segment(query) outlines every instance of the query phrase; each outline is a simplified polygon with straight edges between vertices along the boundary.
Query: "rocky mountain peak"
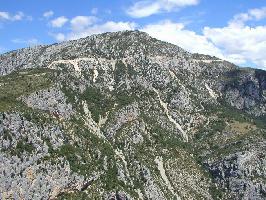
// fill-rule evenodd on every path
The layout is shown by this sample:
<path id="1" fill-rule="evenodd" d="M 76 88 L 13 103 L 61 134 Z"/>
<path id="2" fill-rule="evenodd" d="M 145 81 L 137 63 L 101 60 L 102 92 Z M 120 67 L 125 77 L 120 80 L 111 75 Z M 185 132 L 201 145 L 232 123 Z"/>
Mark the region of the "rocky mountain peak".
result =
<path id="1" fill-rule="evenodd" d="M 3 164 L 0 168 L 0 199 L 15 199 L 19 197 L 25 199 L 265 199 L 266 189 L 265 181 L 266 173 L 265 167 L 266 101 L 266 73 L 262 70 L 240 68 L 231 63 L 212 56 L 189 53 L 177 46 L 155 39 L 140 31 L 125 31 L 90 36 L 86 38 L 51 45 L 26 48 L 0 55 L 0 160 Z"/>
<path id="2" fill-rule="evenodd" d="M 1 69 L 0 74 L 7 74 L 18 68 L 21 69 L 25 68 L 44 67 L 54 61 L 63 59 L 65 60 L 74 59 L 91 56 L 98 57 L 103 57 L 107 59 L 122 59 L 128 57 L 134 57 L 137 59 L 145 59 L 145 56 L 165 56 L 170 57 L 174 56 L 185 57 L 190 57 L 190 54 L 175 45 L 160 41 L 151 37 L 146 33 L 138 31 L 121 31 L 123 32 L 107 33 L 90 36 L 86 38 L 45 46 L 38 46 L 30 48 L 26 48 L 0 55 L 0 65 Z"/>

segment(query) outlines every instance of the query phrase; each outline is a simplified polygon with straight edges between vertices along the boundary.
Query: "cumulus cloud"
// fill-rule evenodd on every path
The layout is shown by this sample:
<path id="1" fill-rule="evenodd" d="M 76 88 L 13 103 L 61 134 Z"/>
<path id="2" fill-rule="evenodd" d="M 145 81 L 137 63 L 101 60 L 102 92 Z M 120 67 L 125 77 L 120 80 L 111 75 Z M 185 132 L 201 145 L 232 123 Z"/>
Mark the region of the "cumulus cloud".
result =
<path id="1" fill-rule="evenodd" d="M 237 14 L 229 21 L 227 26 L 221 27 L 204 27 L 201 32 L 196 32 L 188 29 L 185 23 L 179 23 L 168 20 L 161 21 L 156 23 L 148 24 L 141 27 L 133 22 L 119 22 L 109 21 L 99 24 L 100 20 L 92 16 L 78 16 L 71 19 L 70 22 L 69 32 L 63 33 L 56 33 L 52 35 L 57 41 L 61 41 L 80 38 L 95 34 L 106 32 L 110 32 L 126 30 L 134 30 L 138 28 L 142 31 L 146 32 L 155 38 L 175 44 L 191 52 L 211 55 L 216 56 L 222 59 L 230 61 L 236 64 L 245 65 L 248 63 L 252 63 L 258 67 L 262 68 L 266 68 L 266 26 L 252 26 L 248 25 L 248 21 L 254 21 L 266 18 L 266 14 L 265 8 L 258 8 L 256 9 L 252 9 L 244 13 Z M 236 21 L 242 22 L 236 25 Z"/>
<path id="2" fill-rule="evenodd" d="M 62 16 L 57 18 L 56 18 L 51 21 L 51 26 L 56 28 L 60 28 L 65 25 L 68 21 L 68 18 L 64 17 L 66 16 Z"/>
<path id="3" fill-rule="evenodd" d="M 93 15 L 96 15 L 98 12 L 98 8 L 93 8 L 91 11 L 92 16 Z"/>
<path id="4" fill-rule="evenodd" d="M 43 13 L 43 17 L 47 19 L 53 16 L 54 14 L 55 13 L 51 10 L 50 10 L 48 11 L 47 11 Z"/>
<path id="5" fill-rule="evenodd" d="M 185 29 L 185 25 L 181 23 L 175 23 L 171 21 L 168 20 L 157 23 L 148 25 L 142 28 L 141 30 L 158 39 L 172 43 L 177 45 L 191 52 L 197 53 L 197 52 L 205 54 L 214 55 L 221 57 L 223 57 L 223 56 L 220 50 L 211 42 L 203 35 L 199 35 L 192 31 Z"/>
<path id="6" fill-rule="evenodd" d="M 25 16 L 26 15 L 22 12 L 17 12 L 17 13 L 13 15 L 8 12 L 6 12 L 0 11 L 0 20 L 14 21 L 18 21 L 22 20 Z"/>
<path id="7" fill-rule="evenodd" d="M 260 20 L 264 18 L 266 18 L 266 7 L 262 7 L 262 8 L 251 9 L 247 12 L 246 13 L 242 13 L 235 15 L 231 21 L 229 23 L 230 26 L 244 26 L 244 25 L 247 21 L 256 20 Z"/>
<path id="8" fill-rule="evenodd" d="M 119 21 L 121 22 L 108 21 L 103 23 L 99 23 L 100 20 L 97 17 L 93 16 L 77 16 L 71 19 L 70 18 L 70 23 L 69 32 L 63 33 L 62 32 L 58 33 L 50 33 L 50 35 L 54 37 L 57 41 L 71 40 L 89 36 L 89 35 L 102 33 L 107 32 L 113 32 L 127 30 L 133 30 L 135 29 L 137 25 L 135 23 L 131 22 L 127 22 Z"/>
<path id="9" fill-rule="evenodd" d="M 65 35 L 62 33 L 56 33 L 54 34 L 52 33 L 49 34 L 57 40 L 57 41 L 61 42 L 65 40 L 66 40 Z"/>
<path id="10" fill-rule="evenodd" d="M 108 21 L 102 24 L 95 24 L 91 26 L 89 26 L 85 28 L 81 31 L 72 30 L 72 32 L 68 34 L 67 33 L 66 39 L 76 39 L 88 36 L 94 34 L 98 34 L 106 32 L 113 32 L 127 30 L 133 30 L 136 28 L 136 24 L 135 23 L 127 22 L 120 22 Z"/>
<path id="11" fill-rule="evenodd" d="M 157 23 L 144 26 L 141 30 L 148 33 L 155 38 L 175 44 L 194 53 L 199 53 L 211 55 L 230 61 L 236 64 L 244 65 L 248 63 L 252 63 L 258 67 L 262 68 L 266 68 L 266 26 L 256 26 L 252 27 L 245 24 L 247 18 L 243 16 L 245 15 L 249 16 L 248 20 L 259 20 L 264 18 L 263 9 L 253 9 L 245 13 L 239 14 L 233 17 L 233 20 L 230 21 L 226 27 L 204 27 L 201 33 L 197 33 L 186 28 L 184 24 L 180 23 L 175 23 L 168 20 Z M 242 25 L 234 25 L 232 21 L 240 18 L 242 16 Z"/>
<path id="12" fill-rule="evenodd" d="M 264 18 L 266 18 L 266 7 L 261 8 L 257 9 L 259 8 L 255 9 L 253 9 L 249 10 L 249 14 L 255 18 L 256 20 L 260 20 Z"/>
<path id="13" fill-rule="evenodd" d="M 162 12 L 168 12 L 182 8 L 188 6 L 197 5 L 199 2 L 199 0 L 141 0 L 143 1 L 139 1 L 134 4 L 127 10 L 127 14 L 135 18 L 140 18 L 145 17 Z"/>
<path id="14" fill-rule="evenodd" d="M 8 20 L 10 17 L 9 13 L 7 12 L 0 12 L 0 19 Z"/>
<path id="15" fill-rule="evenodd" d="M 77 31 L 81 31 L 85 29 L 89 26 L 96 22 L 97 20 L 97 18 L 93 16 L 77 16 L 70 20 L 72 30 Z"/>
<path id="16" fill-rule="evenodd" d="M 204 36 L 214 43 L 219 49 L 221 49 L 226 58 L 237 64 L 243 64 L 247 62 L 252 62 L 262 67 L 266 67 L 266 26 L 259 26 L 255 27 L 245 26 L 237 27 L 239 26 L 230 26 L 220 28 L 215 28 L 205 27 L 203 31 Z"/>
<path id="17" fill-rule="evenodd" d="M 16 21 L 22 20 L 24 16 L 25 16 L 23 12 L 19 12 L 16 14 L 12 17 L 11 16 L 11 20 Z"/>

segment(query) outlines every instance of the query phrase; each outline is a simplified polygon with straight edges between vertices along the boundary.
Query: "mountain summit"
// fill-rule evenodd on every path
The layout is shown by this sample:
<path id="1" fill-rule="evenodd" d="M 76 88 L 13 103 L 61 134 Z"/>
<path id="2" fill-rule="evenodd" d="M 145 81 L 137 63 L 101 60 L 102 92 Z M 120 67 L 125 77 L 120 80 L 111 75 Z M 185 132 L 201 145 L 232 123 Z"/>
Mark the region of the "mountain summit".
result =
<path id="1" fill-rule="evenodd" d="M 177 46 L 157 40 L 142 32 L 136 31 L 126 31 L 89 36 L 82 39 L 45 46 L 21 49 L 0 55 L 0 158 L 1 162 L 0 173 L 0 199 L 155 199 L 266 199 L 266 155 L 266 72 L 262 70 L 238 67 L 231 63 L 212 56 L 190 53 Z"/>

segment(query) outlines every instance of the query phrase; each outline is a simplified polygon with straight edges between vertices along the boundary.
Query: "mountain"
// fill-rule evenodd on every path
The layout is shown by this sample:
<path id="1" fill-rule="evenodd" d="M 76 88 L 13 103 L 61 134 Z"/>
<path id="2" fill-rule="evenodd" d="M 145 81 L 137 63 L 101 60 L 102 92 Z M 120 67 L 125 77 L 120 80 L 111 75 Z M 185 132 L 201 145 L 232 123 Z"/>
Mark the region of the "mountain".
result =
<path id="1" fill-rule="evenodd" d="M 212 56 L 190 53 L 174 45 L 154 39 L 145 33 L 137 31 L 126 31 L 89 36 L 82 39 L 45 46 L 21 49 L 0 55 L 0 199 L 115 199 L 119 200 L 138 199 L 266 199 L 266 194 L 266 114 L 266 72 L 262 70 L 238 67 L 231 63 Z"/>

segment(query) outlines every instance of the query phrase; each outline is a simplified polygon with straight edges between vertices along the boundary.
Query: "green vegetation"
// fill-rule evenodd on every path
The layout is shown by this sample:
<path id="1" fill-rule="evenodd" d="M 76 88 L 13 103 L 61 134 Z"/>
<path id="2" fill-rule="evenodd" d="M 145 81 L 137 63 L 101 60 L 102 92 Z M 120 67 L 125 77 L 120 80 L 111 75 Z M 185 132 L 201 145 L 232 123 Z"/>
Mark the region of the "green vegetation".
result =
<path id="1" fill-rule="evenodd" d="M 203 165 L 208 160 L 216 160 L 218 161 L 224 159 L 226 156 L 231 155 L 237 152 L 247 151 L 250 147 L 250 144 L 254 144 L 258 142 L 263 136 L 263 131 L 257 128 L 263 128 L 263 117 L 260 119 L 255 118 L 252 116 L 242 111 L 237 109 L 230 106 L 223 102 L 221 106 L 212 107 L 208 106 L 203 106 L 207 109 L 204 114 L 208 116 L 210 121 L 208 125 L 204 124 L 200 127 L 199 127 L 194 139 L 193 143 L 194 154 L 195 158 L 199 164 Z M 227 193 L 221 188 L 213 186 L 209 188 L 211 194 L 214 199 L 227 199 Z M 211 177 L 213 184 L 215 183 L 214 177 Z M 207 173 L 211 175 L 211 171 Z"/>
<path id="2" fill-rule="evenodd" d="M 70 165 L 71 170 L 85 176 L 85 177 L 90 176 L 92 172 L 96 169 L 103 170 L 105 159 L 107 159 L 108 164 L 112 165 L 114 161 L 114 153 L 111 145 L 103 139 L 95 135 L 85 128 L 83 123 L 80 119 L 73 118 L 70 122 L 68 130 L 72 132 L 70 136 L 66 131 L 64 146 L 63 144 L 59 149 L 54 149 L 48 138 L 43 138 L 49 148 L 48 151 L 51 155 L 49 157 L 45 157 L 45 160 L 49 160 L 52 162 L 56 162 L 58 157 L 65 157 L 68 161 Z M 77 141 L 73 141 L 73 136 L 74 136 L 80 139 Z"/>
<path id="3" fill-rule="evenodd" d="M 264 116 L 254 118 L 254 124 L 258 127 L 262 129 L 266 129 L 266 115 L 262 115 Z"/>
<path id="4" fill-rule="evenodd" d="M 127 68 L 125 64 L 120 60 L 121 61 L 117 61 L 116 65 L 115 65 L 114 78 L 116 84 L 117 84 L 122 80 L 125 75 L 126 77 L 127 72 Z"/>
<path id="5" fill-rule="evenodd" d="M 116 102 L 118 103 L 119 107 L 123 107 L 132 103 L 137 99 L 137 96 L 135 94 L 131 94 L 128 92 L 124 91 L 120 91 L 115 94 L 116 96 Z"/>
<path id="6" fill-rule="evenodd" d="M 49 114 L 43 111 L 38 110 L 27 107 L 24 103 L 19 100 L 18 98 L 23 95 L 28 95 L 34 92 L 38 93 L 39 90 L 46 89 L 53 85 L 54 75 L 55 71 L 50 69 L 44 68 L 37 68 L 35 69 L 27 69 L 13 72 L 8 75 L 0 77 L 0 112 L 3 112 L 13 110 L 19 111 L 23 117 L 25 117 L 27 120 L 37 124 L 43 124 L 47 122 L 51 122 L 53 120 Z"/>
<path id="7" fill-rule="evenodd" d="M 210 124 L 210 128 L 213 134 L 214 133 L 221 132 L 225 129 L 226 125 L 225 121 L 223 120 L 218 120 L 216 121 L 215 121 Z"/>
<path id="8" fill-rule="evenodd" d="M 104 171 L 104 175 L 98 179 L 101 188 L 107 191 L 115 191 L 120 189 L 136 196 L 134 189 L 142 189 L 146 180 L 143 174 L 136 174 L 132 166 L 128 166 L 134 186 L 130 186 L 118 179 L 117 159 L 114 153 L 114 148 L 124 149 L 129 136 L 128 132 L 132 127 L 132 121 L 125 124 L 117 131 L 113 141 L 107 141 L 98 137 L 89 131 L 85 125 L 82 117 L 83 111 L 81 100 L 86 102 L 95 122 L 99 122 L 100 116 L 105 116 L 107 112 L 112 111 L 116 102 L 118 104 L 115 111 L 128 105 L 136 101 L 147 99 L 151 96 L 155 96 L 154 92 L 150 92 L 141 88 L 133 87 L 129 90 L 125 90 L 121 89 L 106 93 L 101 89 L 93 87 L 89 87 L 81 94 L 73 89 L 70 89 L 68 85 L 63 85 L 62 90 L 67 97 L 67 101 L 73 105 L 78 114 L 70 120 L 66 126 L 66 132 L 64 144 L 60 148 L 55 149 L 48 138 L 43 138 L 49 149 L 48 151 L 50 155 L 43 159 L 56 163 L 59 157 L 63 157 L 69 162 L 71 170 L 86 177 L 90 177 L 92 173 L 98 170 Z M 245 135 L 235 136 L 230 138 L 223 135 L 228 125 L 233 121 L 239 123 L 253 123 L 258 127 L 265 128 L 266 121 L 265 117 L 257 118 L 253 118 L 247 114 L 223 104 L 222 106 L 209 107 L 209 105 L 203 106 L 209 110 L 202 111 L 207 115 L 212 117 L 208 126 L 203 125 L 198 131 L 193 142 L 189 143 L 184 143 L 178 133 L 173 131 L 173 127 L 164 127 L 154 118 L 143 111 L 139 119 L 144 121 L 148 134 L 142 135 L 144 139 L 143 143 L 133 145 L 134 155 L 125 154 L 127 160 L 131 160 L 136 159 L 149 168 L 152 174 L 156 177 L 159 173 L 154 160 L 157 155 L 163 156 L 164 160 L 177 159 L 180 167 L 187 167 L 196 168 L 201 172 L 201 167 L 189 156 L 193 153 L 200 165 L 209 155 L 204 153 L 207 151 L 211 152 L 212 156 L 222 156 L 240 150 L 245 146 L 245 142 L 250 135 Z M 46 123 L 52 120 L 45 112 L 28 108 L 16 99 L 22 95 L 26 95 L 51 86 L 53 82 L 52 75 L 52 71 L 45 69 L 38 69 L 34 70 L 26 70 L 14 73 L 0 78 L 0 111 L 5 111 L 11 108 L 16 107 L 28 121 L 38 124 Z M 135 74 L 133 67 L 125 65 L 121 60 L 116 63 L 115 80 L 117 84 L 125 78 L 129 78 Z M 11 154 L 20 156 L 24 152 L 31 154 L 35 149 L 33 145 L 26 138 L 19 140 L 15 148 L 10 150 Z M 88 195 L 84 192 L 73 192 L 75 193 L 63 194 L 58 199 L 88 199 Z M 215 187 L 210 187 L 209 190 L 215 200 L 223 197 L 223 192 Z M 167 102 L 171 101 L 173 93 L 178 93 L 179 87 L 174 87 L 172 91 L 166 95 Z M 12 135 L 6 129 L 3 134 L 3 138 L 7 140 L 12 140 Z M 71 79 L 76 87 L 80 82 Z M 209 178 L 205 173 L 201 176 Z M 232 78 L 233 83 L 238 81 Z M 167 150 L 167 154 L 162 151 Z M 159 180 L 157 184 L 161 186 Z"/>
<path id="9" fill-rule="evenodd" d="M 35 150 L 35 148 L 32 143 L 31 144 L 28 140 L 28 137 L 25 137 L 23 138 L 17 142 L 17 143 L 16 147 L 9 150 L 11 155 L 16 155 L 20 157 L 23 152 L 26 152 L 30 154 Z"/>
<path id="10" fill-rule="evenodd" d="M 81 96 L 81 98 L 87 102 L 88 106 L 88 108 L 90 111 L 94 120 L 94 121 L 99 122 L 100 115 L 103 116 L 113 107 L 114 103 L 111 98 L 109 98 L 102 94 L 102 92 L 98 89 L 90 87 L 88 87 Z"/>
<path id="11" fill-rule="evenodd" d="M 235 108 L 228 106 L 222 106 L 218 111 L 218 115 L 220 119 L 227 120 L 233 120 L 241 122 L 248 122 L 252 120 L 251 116 Z"/>
<path id="12" fill-rule="evenodd" d="M 22 116 L 26 118 L 26 120 L 41 126 L 44 124 L 49 123 L 57 123 L 55 119 L 51 116 L 49 112 L 36 109 L 35 109 L 28 107 L 22 103 L 20 101 L 17 105 L 16 110 L 19 111 Z"/>
<path id="13" fill-rule="evenodd" d="M 61 89 L 64 94 L 67 98 L 66 99 L 67 103 L 69 103 L 73 105 L 74 107 L 76 103 L 75 101 L 75 97 L 76 93 L 71 89 L 68 88 L 67 85 L 63 84 L 62 88 Z"/>
<path id="14" fill-rule="evenodd" d="M 123 182 L 122 182 L 117 179 L 118 171 L 115 163 L 114 162 L 112 166 L 109 166 L 108 170 L 107 170 L 105 175 L 104 175 L 102 180 L 104 184 L 104 188 L 108 191 L 111 191 L 116 189 L 122 184 L 123 186 Z"/>
<path id="15" fill-rule="evenodd" d="M 17 144 L 16 149 L 17 153 L 25 151 L 29 153 L 32 153 L 33 152 L 35 148 L 34 147 L 32 144 L 27 142 L 27 140 L 20 140 Z"/>
<path id="16" fill-rule="evenodd" d="M 237 121 L 241 123 L 251 123 L 262 129 L 266 129 L 266 115 L 265 115 L 258 117 L 254 117 L 254 116 L 237 109 L 228 105 L 221 101 L 222 105 L 218 107 L 217 106 L 215 107 L 205 106 L 205 108 L 208 108 L 207 113 L 210 114 L 217 114 L 219 118 L 220 119 L 224 121 Z"/>
<path id="17" fill-rule="evenodd" d="M 239 88 L 237 87 L 241 86 L 242 81 L 240 80 L 243 80 L 243 77 L 247 76 L 251 73 L 252 73 L 250 68 L 240 68 L 242 69 L 236 68 L 236 69 L 229 71 L 223 74 L 224 75 L 219 78 L 226 83 L 226 88 Z"/>
<path id="18" fill-rule="evenodd" d="M 13 72 L 11 74 L 4 76 L 0 77 L 0 112 L 7 111 L 17 106 L 18 102 L 17 98 L 22 95 L 27 95 L 36 91 L 50 87 L 52 85 L 53 81 L 52 82 L 53 77 L 52 72 L 54 72 L 49 69 L 43 69 L 30 69 Z"/>
<path id="19" fill-rule="evenodd" d="M 181 148 L 179 149 L 184 149 L 190 151 L 191 147 L 189 143 L 184 142 L 178 133 L 179 132 L 173 133 L 173 132 L 161 127 L 154 118 L 148 116 L 144 113 L 140 113 L 142 118 L 148 126 L 149 130 L 149 131 L 151 134 L 153 142 L 155 142 L 155 144 L 163 148 L 172 149 Z"/>
<path id="20" fill-rule="evenodd" d="M 12 137 L 10 131 L 5 129 L 3 131 L 3 139 L 6 140 L 12 141 Z"/>
<path id="21" fill-rule="evenodd" d="M 213 199 L 216 200 L 224 199 L 225 195 L 225 192 L 221 189 L 223 188 L 218 188 L 214 186 L 216 185 L 213 185 L 216 183 L 211 183 L 213 184 L 209 189 L 210 193 L 211 194 Z"/>

